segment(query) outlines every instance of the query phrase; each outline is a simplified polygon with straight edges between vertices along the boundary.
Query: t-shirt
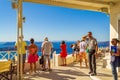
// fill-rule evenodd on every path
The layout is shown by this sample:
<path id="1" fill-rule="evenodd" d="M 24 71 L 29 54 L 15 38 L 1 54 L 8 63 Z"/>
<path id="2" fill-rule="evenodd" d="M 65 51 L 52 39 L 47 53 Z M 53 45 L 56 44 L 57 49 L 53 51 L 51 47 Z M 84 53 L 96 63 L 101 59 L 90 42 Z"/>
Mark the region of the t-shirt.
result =
<path id="1" fill-rule="evenodd" d="M 53 47 L 52 43 L 48 41 L 45 41 L 43 42 L 41 47 L 43 48 L 43 54 L 46 55 L 50 55 L 51 53 L 51 51 Z"/>
<path id="2" fill-rule="evenodd" d="M 22 45 L 21 50 L 22 50 L 21 54 L 26 54 L 26 49 L 25 48 L 27 45 L 28 44 L 24 41 L 23 40 L 21 47 Z M 15 46 L 17 46 L 18 49 L 18 43 L 16 41 Z M 17 53 L 20 54 L 20 48 Z"/>
<path id="3" fill-rule="evenodd" d="M 37 45 L 33 44 L 30 44 L 28 48 L 29 52 L 29 53 L 33 54 L 37 54 L 38 49 Z"/>
<path id="4" fill-rule="evenodd" d="M 82 43 L 81 41 L 79 45 L 80 47 L 80 52 L 85 52 L 87 45 L 88 44 L 84 41 L 82 41 Z"/>
<path id="5" fill-rule="evenodd" d="M 116 53 L 117 56 L 120 56 L 120 46 L 111 46 L 110 51 L 113 51 L 111 52 Z"/>
<path id="6" fill-rule="evenodd" d="M 111 50 L 113 53 L 117 53 L 117 46 L 111 46 Z"/>
<path id="7" fill-rule="evenodd" d="M 95 38 L 91 38 L 90 40 L 89 38 L 88 45 L 88 49 L 91 50 L 95 50 L 97 45 L 97 40 Z"/>

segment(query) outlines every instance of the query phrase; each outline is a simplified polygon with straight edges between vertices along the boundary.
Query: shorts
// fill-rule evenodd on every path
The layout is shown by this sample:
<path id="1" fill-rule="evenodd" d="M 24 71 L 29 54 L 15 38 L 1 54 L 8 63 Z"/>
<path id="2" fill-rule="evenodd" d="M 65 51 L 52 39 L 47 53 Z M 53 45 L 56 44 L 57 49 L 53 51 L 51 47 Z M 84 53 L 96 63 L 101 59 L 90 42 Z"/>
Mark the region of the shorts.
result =
<path id="1" fill-rule="evenodd" d="M 24 65 L 26 58 L 26 54 L 22 54 L 22 62 Z M 21 54 L 19 54 L 19 61 L 21 61 L 21 60 L 20 57 L 21 59 Z"/>
<path id="2" fill-rule="evenodd" d="M 50 55 L 44 55 L 44 60 L 48 59 L 49 58 L 50 60 Z"/>
<path id="3" fill-rule="evenodd" d="M 33 54 L 29 54 L 28 59 L 28 63 L 33 63 L 37 62 L 39 57 L 38 54 L 34 54 L 33 56 Z"/>
<path id="4" fill-rule="evenodd" d="M 75 54 L 79 54 L 79 51 L 74 51 Z"/>
<path id="5" fill-rule="evenodd" d="M 23 63 L 25 63 L 26 58 L 26 54 L 23 54 Z"/>
<path id="6" fill-rule="evenodd" d="M 86 52 L 80 52 L 80 59 L 87 59 Z"/>

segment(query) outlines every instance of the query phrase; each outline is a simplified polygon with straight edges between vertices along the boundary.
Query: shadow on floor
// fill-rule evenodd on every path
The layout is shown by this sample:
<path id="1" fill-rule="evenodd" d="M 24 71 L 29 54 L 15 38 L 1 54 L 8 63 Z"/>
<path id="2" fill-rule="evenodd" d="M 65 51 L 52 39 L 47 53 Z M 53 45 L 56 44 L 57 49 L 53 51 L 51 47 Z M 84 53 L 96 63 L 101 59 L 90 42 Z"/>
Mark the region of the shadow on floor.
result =
<path id="1" fill-rule="evenodd" d="M 38 73 L 36 74 L 31 76 L 27 75 L 25 75 L 29 78 L 25 78 L 25 80 L 35 80 L 35 78 L 38 79 L 43 78 L 47 80 L 72 80 L 76 79 L 76 75 L 77 77 L 84 76 L 90 76 L 82 72 L 78 71 L 68 70 L 64 70 L 54 69 L 54 70 L 50 72 L 46 72 Z M 28 76 L 29 76 L 30 77 L 28 77 Z"/>

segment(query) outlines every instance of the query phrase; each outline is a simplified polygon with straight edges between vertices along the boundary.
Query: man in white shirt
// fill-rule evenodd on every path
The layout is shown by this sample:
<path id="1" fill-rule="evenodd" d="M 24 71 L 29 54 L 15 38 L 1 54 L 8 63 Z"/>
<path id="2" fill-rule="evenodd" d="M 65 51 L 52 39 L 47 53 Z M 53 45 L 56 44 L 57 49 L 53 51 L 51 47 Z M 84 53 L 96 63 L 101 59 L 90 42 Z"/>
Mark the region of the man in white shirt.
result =
<path id="1" fill-rule="evenodd" d="M 88 44 L 88 52 L 89 66 L 90 70 L 89 75 L 90 73 L 92 77 L 93 76 L 97 75 L 96 70 L 96 54 L 97 56 L 98 47 L 97 40 L 92 36 L 92 32 L 88 32 L 88 39 L 89 37 Z"/>
<path id="2" fill-rule="evenodd" d="M 83 58 L 84 59 L 85 59 L 86 68 L 87 67 L 88 67 L 86 54 L 87 43 L 85 41 L 86 37 L 82 37 L 82 40 L 79 45 L 80 49 L 80 67 L 82 67 Z"/>
<path id="3" fill-rule="evenodd" d="M 42 46 L 42 54 L 44 57 L 44 68 L 46 65 L 46 60 L 48 60 L 48 69 L 51 70 L 50 65 L 50 57 L 52 50 L 53 46 L 51 42 L 49 41 L 48 40 L 47 36 L 44 40 L 44 43 L 43 41 L 41 48 Z"/>

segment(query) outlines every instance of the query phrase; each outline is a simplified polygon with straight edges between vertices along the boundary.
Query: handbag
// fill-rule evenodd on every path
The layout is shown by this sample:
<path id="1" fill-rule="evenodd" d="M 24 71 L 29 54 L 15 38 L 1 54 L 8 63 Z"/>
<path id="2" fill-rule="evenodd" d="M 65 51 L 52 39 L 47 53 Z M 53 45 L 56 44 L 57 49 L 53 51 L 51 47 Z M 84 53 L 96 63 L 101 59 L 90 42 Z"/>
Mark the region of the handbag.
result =
<path id="1" fill-rule="evenodd" d="M 44 56 L 40 56 L 42 57 L 39 59 L 39 64 L 44 64 Z"/>

